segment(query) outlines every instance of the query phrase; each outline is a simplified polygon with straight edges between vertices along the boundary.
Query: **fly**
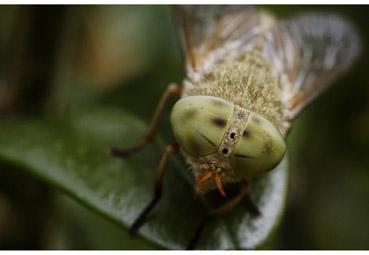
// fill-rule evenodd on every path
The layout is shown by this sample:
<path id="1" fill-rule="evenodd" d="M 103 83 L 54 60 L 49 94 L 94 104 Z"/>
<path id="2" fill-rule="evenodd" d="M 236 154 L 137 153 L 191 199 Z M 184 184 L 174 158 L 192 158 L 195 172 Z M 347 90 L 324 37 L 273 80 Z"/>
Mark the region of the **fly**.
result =
<path id="1" fill-rule="evenodd" d="M 153 139 L 162 113 L 169 98 L 175 96 L 180 98 L 173 107 L 170 119 L 176 142 L 168 146 L 163 154 L 157 171 L 154 196 L 130 228 L 131 233 L 135 233 L 144 222 L 147 215 L 158 202 L 162 194 L 162 181 L 168 159 L 180 151 L 191 168 L 196 193 L 200 196 L 217 189 L 221 197 L 227 197 L 227 185 L 232 184 L 239 186 L 239 194 L 219 208 L 210 210 L 187 247 L 194 248 L 208 219 L 217 216 L 222 215 L 233 209 L 241 201 L 247 201 L 247 209 L 256 217 L 260 212 L 250 197 L 250 184 L 254 177 L 261 176 L 274 169 L 285 156 L 286 150 L 285 138 L 291 126 L 292 122 L 301 111 L 307 105 L 335 79 L 349 68 L 358 54 L 360 46 L 358 35 L 350 23 L 336 15 L 320 13 L 304 13 L 278 22 L 272 15 L 248 6 L 184 6 L 173 8 L 181 31 L 186 67 L 186 77 L 182 86 L 174 84 L 168 86 L 158 105 L 147 133 L 143 140 L 132 147 L 127 149 L 113 148 L 109 151 L 111 155 L 125 157 L 137 152 Z"/>

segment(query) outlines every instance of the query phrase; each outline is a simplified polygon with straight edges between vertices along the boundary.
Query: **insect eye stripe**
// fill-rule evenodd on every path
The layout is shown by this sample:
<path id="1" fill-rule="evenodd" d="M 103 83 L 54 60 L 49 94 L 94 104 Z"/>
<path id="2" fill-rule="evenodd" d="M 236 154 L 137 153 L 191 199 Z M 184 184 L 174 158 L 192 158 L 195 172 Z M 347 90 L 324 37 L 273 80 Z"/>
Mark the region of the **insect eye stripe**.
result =
<path id="1" fill-rule="evenodd" d="M 221 118 L 216 118 L 212 120 L 214 121 L 213 122 L 216 126 L 221 127 L 225 127 L 226 125 L 226 120 Z"/>
<path id="2" fill-rule="evenodd" d="M 203 134 L 197 130 L 196 130 L 199 135 L 211 145 L 214 147 L 217 147 L 215 143 L 208 138 Z"/>
<path id="3" fill-rule="evenodd" d="M 250 159 L 255 158 L 253 157 L 241 154 L 234 154 L 233 156 L 241 158 L 245 158 Z"/>
<path id="4" fill-rule="evenodd" d="M 249 137 L 250 135 L 250 131 L 247 129 L 245 129 L 242 134 L 243 137 Z"/>

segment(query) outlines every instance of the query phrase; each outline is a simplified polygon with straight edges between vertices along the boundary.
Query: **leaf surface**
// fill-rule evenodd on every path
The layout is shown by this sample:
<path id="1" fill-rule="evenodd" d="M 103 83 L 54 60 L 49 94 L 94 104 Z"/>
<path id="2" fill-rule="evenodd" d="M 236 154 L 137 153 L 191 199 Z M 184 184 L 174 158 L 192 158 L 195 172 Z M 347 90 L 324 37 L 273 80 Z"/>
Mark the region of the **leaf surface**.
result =
<path id="1" fill-rule="evenodd" d="M 112 108 L 106 109 L 92 109 L 87 113 L 66 117 L 62 119 L 24 120 L 15 120 L 3 122 L 0 128 L 0 160 L 15 166 L 41 178 L 52 186 L 65 192 L 86 206 L 93 209 L 121 226 L 129 226 L 151 198 L 153 189 L 155 170 L 166 144 L 159 138 L 153 143 L 149 145 L 141 152 L 125 160 L 110 157 L 104 154 L 104 150 L 111 145 L 131 145 L 143 136 L 146 126 L 144 122 L 130 113 Z M 277 168 L 264 177 L 254 182 L 252 188 L 252 195 L 262 213 L 261 217 L 253 218 L 241 204 L 232 212 L 211 222 L 205 229 L 197 248 L 202 249 L 252 249 L 262 247 L 279 221 L 284 205 L 287 186 L 287 163 L 285 158 Z M 160 247 L 172 249 L 184 249 L 205 213 L 204 207 L 194 196 L 188 169 L 181 155 L 177 155 L 170 161 L 164 181 L 164 190 L 162 200 L 149 216 L 147 222 L 140 230 L 140 235 Z"/>

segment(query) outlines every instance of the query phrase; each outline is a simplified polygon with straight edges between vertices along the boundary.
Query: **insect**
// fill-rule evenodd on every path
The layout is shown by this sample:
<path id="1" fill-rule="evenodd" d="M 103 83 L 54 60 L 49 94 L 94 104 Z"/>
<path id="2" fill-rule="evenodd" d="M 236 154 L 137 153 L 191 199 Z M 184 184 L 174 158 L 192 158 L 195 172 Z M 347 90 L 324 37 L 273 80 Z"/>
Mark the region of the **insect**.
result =
<path id="1" fill-rule="evenodd" d="M 291 127 L 292 122 L 305 107 L 336 78 L 350 67 L 358 54 L 360 47 L 360 40 L 352 25 L 340 17 L 332 14 L 316 13 L 304 13 L 278 22 L 272 15 L 249 6 L 173 6 L 181 31 L 187 74 L 182 86 L 171 84 L 164 93 L 158 105 L 147 133 L 143 140 L 132 147 L 127 149 L 111 148 L 110 155 L 125 157 L 139 151 L 154 138 L 161 115 L 169 98 L 175 96 L 180 97 L 173 108 L 170 117 L 173 133 L 177 141 L 166 148 L 158 167 L 153 198 L 138 217 L 129 230 L 134 234 L 144 222 L 145 218 L 158 202 L 162 194 L 162 182 L 166 164 L 170 157 L 179 152 L 183 154 L 193 174 L 195 191 L 200 196 L 217 189 L 221 198 L 227 196 L 227 186 L 230 184 L 239 186 L 239 194 L 219 208 L 211 210 L 200 225 L 189 244 L 189 248 L 194 248 L 208 219 L 225 213 L 233 209 L 239 202 L 244 201 L 251 213 L 256 216 L 260 213 L 250 198 L 250 184 L 253 178 L 263 175 L 275 168 L 285 156 L 286 149 L 285 138 Z"/>

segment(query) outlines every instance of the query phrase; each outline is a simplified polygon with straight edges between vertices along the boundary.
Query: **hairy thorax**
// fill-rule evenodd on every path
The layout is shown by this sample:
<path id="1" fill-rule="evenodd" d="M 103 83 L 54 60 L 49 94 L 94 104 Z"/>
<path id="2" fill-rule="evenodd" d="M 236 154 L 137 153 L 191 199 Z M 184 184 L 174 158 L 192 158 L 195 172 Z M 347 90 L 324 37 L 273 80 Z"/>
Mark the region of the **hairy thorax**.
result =
<path id="1" fill-rule="evenodd" d="M 258 51 L 252 51 L 239 56 L 229 58 L 214 64 L 208 70 L 195 73 L 189 76 L 185 82 L 183 97 L 197 95 L 208 95 L 222 98 L 248 110 L 262 115 L 274 124 L 277 128 L 281 130 L 283 121 L 282 111 L 281 92 L 279 82 L 277 77 L 273 76 L 270 65 Z"/>

